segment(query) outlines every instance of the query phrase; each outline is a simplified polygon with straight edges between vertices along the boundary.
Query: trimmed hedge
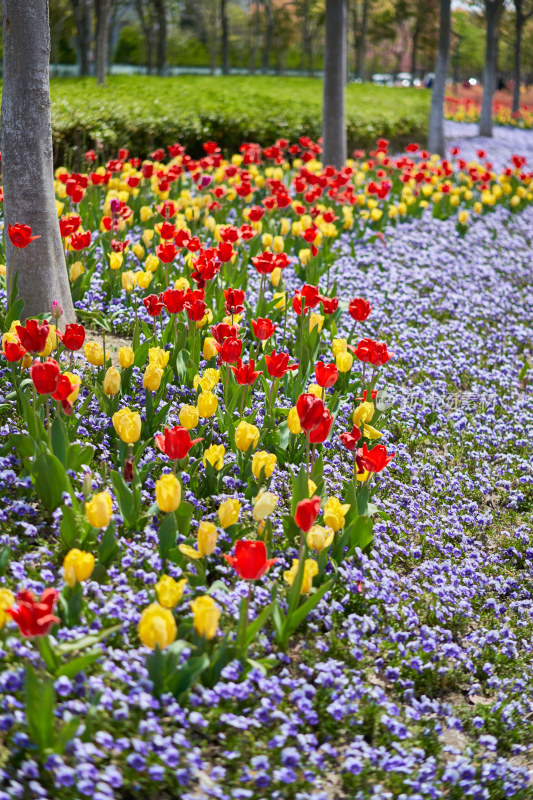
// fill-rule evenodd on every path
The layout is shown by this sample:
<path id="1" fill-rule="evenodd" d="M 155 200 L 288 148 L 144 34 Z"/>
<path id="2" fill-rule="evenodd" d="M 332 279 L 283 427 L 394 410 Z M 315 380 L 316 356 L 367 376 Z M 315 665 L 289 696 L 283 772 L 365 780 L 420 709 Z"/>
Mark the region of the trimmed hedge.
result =
<path id="1" fill-rule="evenodd" d="M 215 140 L 227 151 L 235 152 L 243 141 L 254 141 L 267 146 L 281 136 L 294 141 L 304 134 L 317 139 L 321 134 L 322 83 L 319 79 L 255 76 L 215 77 L 190 75 L 168 78 L 141 76 L 111 76 L 105 88 L 96 86 L 95 79 L 55 79 L 51 81 L 53 131 L 56 163 L 79 163 L 81 153 L 101 142 L 106 155 L 114 154 L 120 146 L 128 147 L 134 154 L 144 156 L 155 148 L 179 141 L 194 155 L 200 154 L 202 141 Z M 390 139 L 395 146 L 403 146 L 409 141 L 425 142 L 430 96 L 426 90 L 350 84 L 347 88 L 347 117 L 349 149 L 371 147 L 380 136 Z"/>

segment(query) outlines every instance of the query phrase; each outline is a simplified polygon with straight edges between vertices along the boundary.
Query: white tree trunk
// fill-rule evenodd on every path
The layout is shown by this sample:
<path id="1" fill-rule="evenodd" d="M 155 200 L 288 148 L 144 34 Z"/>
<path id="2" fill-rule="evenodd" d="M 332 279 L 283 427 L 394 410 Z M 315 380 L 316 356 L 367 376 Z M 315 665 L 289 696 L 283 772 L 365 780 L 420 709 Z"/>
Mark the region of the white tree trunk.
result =
<path id="1" fill-rule="evenodd" d="M 59 228 L 54 189 L 49 77 L 50 32 L 47 0 L 3 0 L 3 88 L 1 110 L 1 139 L 4 197 L 4 233 L 8 283 L 15 250 L 8 237 L 8 225 L 18 223 L 30 225 L 33 235 L 41 236 L 23 249 L 17 249 L 14 270 L 17 275 L 19 292 L 25 301 L 24 318 L 50 311 L 53 300 L 59 300 L 64 310 L 63 324 L 74 321 L 75 317 Z"/>
<path id="2" fill-rule="evenodd" d="M 486 16 L 486 44 L 485 61 L 483 73 L 483 94 L 479 130 L 479 136 L 493 137 L 492 115 L 492 100 L 496 88 L 498 45 L 498 30 L 501 13 L 503 6 L 503 0 L 485 0 Z"/>
<path id="3" fill-rule="evenodd" d="M 324 57 L 323 110 L 323 120 L 322 124 L 323 138 L 323 150 L 322 161 L 324 165 L 333 166 L 339 169 L 345 165 L 347 156 L 345 110 L 346 58 L 346 0 L 326 0 L 325 50 Z"/>
<path id="4" fill-rule="evenodd" d="M 432 94 L 429 123 L 428 149 L 433 153 L 437 153 L 443 157 L 445 153 L 444 126 L 444 105 L 446 80 L 448 74 L 450 51 L 451 15 L 451 0 L 441 0 L 439 36 L 438 50 Z"/>

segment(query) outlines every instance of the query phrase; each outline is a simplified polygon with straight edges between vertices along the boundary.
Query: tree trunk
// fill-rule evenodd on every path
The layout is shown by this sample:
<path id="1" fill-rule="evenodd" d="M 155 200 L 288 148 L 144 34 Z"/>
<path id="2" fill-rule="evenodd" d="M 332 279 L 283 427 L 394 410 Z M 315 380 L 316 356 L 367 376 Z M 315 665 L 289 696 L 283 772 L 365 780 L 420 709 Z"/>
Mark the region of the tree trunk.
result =
<path id="1" fill-rule="evenodd" d="M 522 44 L 522 35 L 524 22 L 522 6 L 522 0 L 515 0 L 515 38 L 514 59 L 513 78 L 514 84 L 513 89 L 512 110 L 513 114 L 519 111 L 520 103 L 521 66 Z"/>
<path id="2" fill-rule="evenodd" d="M 96 28 L 96 71 L 97 83 L 105 86 L 107 74 L 107 49 L 109 22 L 109 18 L 112 0 L 95 0 Z"/>
<path id="3" fill-rule="evenodd" d="M 165 0 L 154 0 L 156 14 L 158 27 L 157 48 L 157 74 L 160 76 L 167 76 L 167 63 L 166 59 L 167 47 L 167 28 L 166 5 Z"/>
<path id="4" fill-rule="evenodd" d="M 432 93 L 429 123 L 428 149 L 432 152 L 444 156 L 445 152 L 444 129 L 444 108 L 446 80 L 448 73 L 450 53 L 451 19 L 451 0 L 441 0 L 440 7 L 440 17 L 438 51 Z"/>
<path id="5" fill-rule="evenodd" d="M 19 294 L 24 300 L 24 318 L 50 312 L 53 300 L 59 300 L 63 309 L 62 324 L 75 321 L 75 316 L 58 222 L 54 186 L 49 79 L 50 34 L 49 29 L 48 0 L 3 0 L 3 88 L 1 108 L 2 163 L 3 169 L 5 245 L 8 287 L 12 279 L 12 267 L 17 277 Z M 8 226 L 16 223 L 28 224 L 34 235 L 41 236 L 23 249 L 13 247 L 8 236 Z"/>
<path id="6" fill-rule="evenodd" d="M 230 64 L 229 41 L 229 25 L 227 13 L 227 0 L 220 0 L 221 26 L 221 39 L 222 61 L 222 72 L 225 76 L 230 74 Z"/>
<path id="7" fill-rule="evenodd" d="M 270 67 L 270 57 L 272 48 L 274 28 L 274 22 L 272 4 L 272 0 L 263 0 L 265 11 L 265 34 L 263 54 L 262 65 L 262 70 L 263 74 L 267 74 Z"/>
<path id="8" fill-rule="evenodd" d="M 346 164 L 345 88 L 346 80 L 346 0 L 326 0 L 323 105 L 323 155 L 322 160 L 324 165 L 331 165 L 339 169 Z"/>
<path id="9" fill-rule="evenodd" d="M 89 56 L 91 36 L 91 20 L 87 0 L 72 0 L 72 5 L 76 29 L 76 45 L 78 69 L 79 75 L 83 77 L 89 75 Z"/>
<path id="10" fill-rule="evenodd" d="M 498 47 L 498 29 L 501 12 L 503 8 L 503 0 L 485 0 L 486 18 L 486 42 L 485 63 L 483 73 L 483 94 L 479 130 L 479 136 L 493 137 L 492 115 L 492 105 L 493 97 L 496 87 L 496 82 Z"/>
<path id="11" fill-rule="evenodd" d="M 411 86 L 414 86 L 414 81 L 416 76 L 417 66 L 418 45 L 418 41 L 420 33 L 420 25 L 418 21 L 417 21 L 414 29 L 412 41 L 411 62 L 411 77 L 410 82 Z"/>
<path id="12" fill-rule="evenodd" d="M 148 16 L 145 18 L 144 9 L 145 4 L 143 0 L 137 0 L 135 5 L 138 18 L 145 38 L 146 50 L 146 60 L 147 74 L 151 76 L 153 69 L 154 33 L 154 26 L 150 5 L 148 9 Z"/>
<path id="13" fill-rule="evenodd" d="M 360 29 L 354 29 L 356 53 L 356 75 L 363 83 L 366 79 L 366 47 L 369 12 L 369 0 L 363 0 L 361 22 Z M 357 12 L 354 13 L 354 27 L 357 22 L 356 16 Z"/>

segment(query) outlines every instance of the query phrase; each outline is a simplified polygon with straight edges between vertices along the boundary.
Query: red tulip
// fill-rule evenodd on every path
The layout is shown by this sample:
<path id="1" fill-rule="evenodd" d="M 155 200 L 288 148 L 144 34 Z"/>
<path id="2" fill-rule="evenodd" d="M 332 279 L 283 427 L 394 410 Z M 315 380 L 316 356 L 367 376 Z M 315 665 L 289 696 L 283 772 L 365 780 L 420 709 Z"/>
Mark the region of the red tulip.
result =
<path id="1" fill-rule="evenodd" d="M 234 337 L 231 337 L 224 340 L 225 341 L 221 344 L 215 341 L 215 345 L 219 355 L 219 361 L 222 362 L 231 364 L 236 362 L 240 357 L 242 352 L 243 344 L 242 340 Z"/>
<path id="2" fill-rule="evenodd" d="M 34 319 L 28 319 L 24 326 L 17 326 L 16 331 L 22 345 L 28 352 L 34 353 L 38 353 L 44 350 L 49 332 L 49 326 L 48 322 L 41 323 Z"/>
<path id="3" fill-rule="evenodd" d="M 165 244 L 159 244 L 156 248 L 156 254 L 160 261 L 164 263 L 168 264 L 172 263 L 177 253 L 176 248 L 173 243 L 169 242 L 165 242 Z"/>
<path id="4" fill-rule="evenodd" d="M 47 635 L 53 625 L 57 624 L 61 621 L 52 612 L 59 594 L 57 590 L 50 588 L 44 590 L 38 601 L 31 591 L 27 590 L 17 593 L 16 600 L 18 605 L 5 610 L 18 625 L 22 635 L 26 637 L 42 636 Z"/>
<path id="5" fill-rule="evenodd" d="M 349 313 L 354 321 L 363 322 L 368 318 L 372 309 L 370 303 L 362 298 L 355 298 L 349 301 Z"/>
<path id="6" fill-rule="evenodd" d="M 362 466 L 369 472 L 377 473 L 382 471 L 390 462 L 395 457 L 395 452 L 389 455 L 385 446 L 383 445 L 376 445 L 369 451 L 365 441 L 359 459 Z"/>
<path id="7" fill-rule="evenodd" d="M 72 234 L 69 240 L 69 243 L 75 251 L 80 251 L 90 246 L 92 239 L 92 235 L 90 231 L 89 231 Z"/>
<path id="8" fill-rule="evenodd" d="M 203 300 L 196 298 L 192 299 L 188 299 L 185 303 L 185 307 L 189 320 L 198 322 L 204 318 L 206 311 L 207 306 Z M 192 293 L 193 295 L 196 293 Z"/>
<path id="9" fill-rule="evenodd" d="M 83 325 L 74 323 L 70 323 L 65 326 L 65 331 L 62 333 L 57 331 L 58 336 L 67 350 L 74 351 L 80 350 L 84 343 L 86 333 Z"/>
<path id="10" fill-rule="evenodd" d="M 243 290 L 231 288 L 224 290 L 225 304 L 225 310 L 227 315 L 233 315 L 242 313 L 244 310 L 244 305 L 243 305 L 245 294 Z"/>
<path id="11" fill-rule="evenodd" d="M 235 545 L 234 556 L 224 554 L 224 558 L 236 571 L 240 577 L 246 580 L 257 580 L 265 575 L 268 570 L 278 559 L 267 559 L 267 551 L 265 543 L 261 541 L 238 540 Z"/>
<path id="12" fill-rule="evenodd" d="M 305 308 L 314 308 L 319 304 L 320 300 L 320 294 L 317 286 L 310 285 L 305 283 L 299 293 L 305 300 Z"/>
<path id="13" fill-rule="evenodd" d="M 111 249 L 116 253 L 120 253 L 124 252 L 129 245 L 129 241 L 128 239 L 121 241 L 113 239 L 111 242 Z"/>
<path id="14" fill-rule="evenodd" d="M 20 340 L 16 342 L 11 342 L 5 341 L 3 344 L 3 349 L 4 355 L 8 362 L 14 363 L 20 361 L 27 352 L 25 348 L 21 345 Z"/>
<path id="15" fill-rule="evenodd" d="M 259 340 L 263 341 L 269 338 L 274 333 L 277 326 L 271 320 L 262 318 L 258 318 L 257 320 L 251 320 L 253 330 L 254 334 Z"/>
<path id="16" fill-rule="evenodd" d="M 358 442 L 361 437 L 361 432 L 358 426 L 354 426 L 351 432 L 344 432 L 339 435 L 339 438 L 344 445 L 349 451 L 353 452 Z"/>
<path id="17" fill-rule="evenodd" d="M 72 402 L 68 399 L 74 388 L 68 376 L 63 374 L 59 378 L 58 386 L 56 391 L 52 393 L 52 398 L 61 404 L 64 412 L 68 417 L 71 414 L 73 406 Z"/>
<path id="18" fill-rule="evenodd" d="M 325 410 L 324 405 L 321 399 L 310 393 L 304 393 L 299 396 L 296 407 L 302 429 L 305 431 L 311 431 L 321 423 L 323 414 Z"/>
<path id="19" fill-rule="evenodd" d="M 162 297 L 154 294 L 152 294 L 147 297 L 143 299 L 143 303 L 146 309 L 148 314 L 152 317 L 156 317 L 160 315 L 163 308 L 164 304 Z"/>
<path id="20" fill-rule="evenodd" d="M 59 224 L 61 237 L 65 238 L 70 235 L 74 234 L 79 228 L 81 224 L 81 217 L 75 213 L 74 215 L 67 217 L 63 217 L 59 220 Z"/>
<path id="21" fill-rule="evenodd" d="M 252 358 L 248 364 L 243 364 L 242 359 L 238 358 L 236 366 L 231 367 L 237 382 L 240 385 L 247 385 L 251 386 L 262 373 L 262 371 L 255 371 L 255 362 Z"/>
<path id="22" fill-rule="evenodd" d="M 181 459 L 185 458 L 192 446 L 203 439 L 199 438 L 191 440 L 188 430 L 181 426 L 177 426 L 171 429 L 165 428 L 164 434 L 155 436 L 155 443 L 160 450 L 172 460 Z"/>
<path id="23" fill-rule="evenodd" d="M 221 242 L 218 246 L 217 251 L 217 255 L 219 262 L 226 263 L 230 261 L 234 254 L 234 251 L 231 242 Z"/>
<path id="24" fill-rule="evenodd" d="M 297 370 L 298 368 L 298 364 L 289 365 L 289 354 L 283 353 L 277 353 L 274 349 L 271 354 L 264 357 L 269 375 L 274 378 L 282 378 L 288 371 Z"/>
<path id="25" fill-rule="evenodd" d="M 174 224 L 166 220 L 161 224 L 160 235 L 162 239 L 166 240 L 170 240 L 174 238 L 175 232 L 175 228 Z"/>
<path id="26" fill-rule="evenodd" d="M 357 359 L 362 362 L 366 363 L 370 362 L 371 357 L 376 343 L 371 339 L 365 338 L 358 343 L 357 348 L 354 348 L 353 351 Z"/>
<path id="27" fill-rule="evenodd" d="M 169 313 L 181 313 L 184 309 L 187 296 L 186 292 L 176 289 L 167 289 L 162 295 L 163 302 Z"/>
<path id="28" fill-rule="evenodd" d="M 211 326 L 210 330 L 213 337 L 220 345 L 228 338 L 238 338 L 238 329 L 236 325 L 231 325 L 225 322 L 221 322 L 214 326 Z"/>
<path id="29" fill-rule="evenodd" d="M 315 374 L 318 385 L 324 388 L 328 388 L 334 385 L 338 378 L 338 370 L 335 364 L 333 363 L 326 365 L 321 361 L 316 363 Z"/>
<path id="30" fill-rule="evenodd" d="M 32 236 L 32 230 L 30 226 L 23 224 L 16 223 L 13 225 L 8 225 L 8 234 L 11 242 L 14 247 L 22 249 L 26 247 L 30 242 L 41 237 L 39 236 Z"/>
<path id="31" fill-rule="evenodd" d="M 322 417 L 318 425 L 309 432 L 309 441 L 311 444 L 322 443 L 328 438 L 333 424 L 333 415 L 328 410 L 324 410 Z"/>
<path id="32" fill-rule="evenodd" d="M 294 520 L 299 528 L 306 533 L 309 531 L 314 524 L 319 513 L 321 502 L 320 497 L 315 496 L 310 499 L 301 500 L 297 505 Z"/>
<path id="33" fill-rule="evenodd" d="M 287 255 L 285 253 L 277 254 L 270 252 L 265 252 L 260 255 L 252 258 L 252 263 L 259 274 L 271 274 L 274 269 L 278 267 L 282 269 L 286 267 L 289 263 Z"/>
<path id="34" fill-rule="evenodd" d="M 322 304 L 324 314 L 330 315 L 336 312 L 338 308 L 339 302 L 339 298 L 337 297 L 329 298 L 321 295 L 320 300 Z"/>
<path id="35" fill-rule="evenodd" d="M 388 352 L 386 343 L 380 342 L 376 342 L 372 354 L 371 352 L 370 362 L 374 367 L 383 366 L 390 359 L 393 354 Z"/>
<path id="36" fill-rule="evenodd" d="M 55 359 L 51 358 L 43 362 L 35 361 L 30 370 L 30 375 L 36 390 L 40 394 L 51 394 L 57 391 L 59 385 L 60 371 L 60 367 Z"/>

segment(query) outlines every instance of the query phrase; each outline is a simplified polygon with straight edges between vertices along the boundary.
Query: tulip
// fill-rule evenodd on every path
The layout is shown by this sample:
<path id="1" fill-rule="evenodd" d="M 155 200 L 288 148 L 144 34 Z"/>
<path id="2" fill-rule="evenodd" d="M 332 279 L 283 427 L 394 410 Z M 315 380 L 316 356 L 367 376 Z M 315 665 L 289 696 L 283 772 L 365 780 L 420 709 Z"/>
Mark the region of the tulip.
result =
<path id="1" fill-rule="evenodd" d="M 216 356 L 218 352 L 216 345 L 216 340 L 211 337 L 206 337 L 204 341 L 202 353 L 206 361 L 209 361 Z"/>
<path id="2" fill-rule="evenodd" d="M 148 271 L 139 271 L 135 273 L 136 282 L 139 288 L 143 289 L 147 289 L 152 279 L 152 274 Z"/>
<path id="3" fill-rule="evenodd" d="M 240 577 L 246 580 L 257 580 L 262 577 L 275 562 L 276 564 L 277 559 L 268 559 L 266 546 L 264 542 L 260 541 L 239 540 L 236 543 L 233 556 L 224 554 L 224 558 L 236 571 Z"/>
<path id="4" fill-rule="evenodd" d="M 324 405 L 321 399 L 310 393 L 305 393 L 300 395 L 297 401 L 296 407 L 302 429 L 307 432 L 312 430 L 322 422 L 323 415 L 325 410 Z"/>
<path id="5" fill-rule="evenodd" d="M 184 310 L 187 297 L 186 292 L 175 288 L 171 289 L 167 289 L 162 295 L 163 301 L 169 313 L 174 313 L 172 314 L 180 313 Z"/>
<path id="6" fill-rule="evenodd" d="M 35 361 L 30 370 L 30 375 L 36 390 L 40 394 L 51 394 L 57 391 L 60 377 L 60 369 L 59 365 L 55 359 L 51 358 L 44 362 Z"/>
<path id="7" fill-rule="evenodd" d="M 363 432 L 363 436 L 368 439 L 373 440 L 381 438 L 384 434 L 372 426 L 364 423 Z"/>
<path id="8" fill-rule="evenodd" d="M 53 325 L 49 325 L 49 331 L 45 345 L 42 351 L 39 352 L 38 355 L 45 358 L 50 356 L 51 352 L 56 348 L 58 343 L 57 338 L 57 328 Z"/>
<path id="9" fill-rule="evenodd" d="M 271 354 L 264 357 L 269 375 L 274 378 L 281 378 L 290 370 L 297 370 L 299 365 L 295 364 L 289 365 L 289 355 L 285 353 L 278 353 L 274 350 Z"/>
<path id="10" fill-rule="evenodd" d="M 251 449 L 255 449 L 258 443 L 260 436 L 260 432 L 257 426 L 250 424 L 244 420 L 241 420 L 237 426 L 235 433 L 235 443 L 237 448 L 243 452 L 247 452 Z"/>
<path id="11" fill-rule="evenodd" d="M 123 261 L 123 253 L 115 252 L 111 252 L 109 255 L 110 264 L 110 268 L 115 271 L 121 268 Z"/>
<path id="12" fill-rule="evenodd" d="M 355 410 L 353 416 L 353 422 L 355 426 L 360 427 L 362 423 L 367 423 L 371 422 L 374 414 L 375 408 L 373 403 L 368 401 L 363 401 Z"/>
<path id="13" fill-rule="evenodd" d="M 197 399 L 197 404 L 198 414 L 200 418 L 210 418 L 216 413 L 218 402 L 217 396 L 210 392 L 202 392 Z"/>
<path id="14" fill-rule="evenodd" d="M 163 301 L 160 296 L 153 294 L 143 298 L 143 303 L 148 313 L 152 318 L 156 317 L 160 315 L 164 305 Z"/>
<path id="15" fill-rule="evenodd" d="M 221 613 L 219 608 L 211 596 L 207 595 L 203 595 L 196 598 L 190 603 L 193 614 L 193 624 L 197 633 L 209 640 L 216 636 L 219 621 Z"/>
<path id="16" fill-rule="evenodd" d="M 133 365 L 135 356 L 134 352 L 132 348 L 127 346 L 124 346 L 119 349 L 118 358 L 120 366 L 125 369 Z"/>
<path id="17" fill-rule="evenodd" d="M 244 312 L 244 300 L 245 294 L 243 290 L 229 288 L 229 289 L 224 290 L 225 306 L 225 311 L 227 315 L 233 316 Z"/>
<path id="18" fill-rule="evenodd" d="M 179 421 L 181 426 L 188 430 L 190 430 L 194 428 L 198 425 L 199 417 L 198 409 L 194 406 L 190 405 L 185 405 L 181 407 L 179 414 Z"/>
<path id="19" fill-rule="evenodd" d="M 73 373 L 69 372 L 65 372 L 62 377 L 67 377 L 70 383 L 71 391 L 67 398 L 67 399 L 72 405 L 78 397 L 81 384 L 81 378 Z"/>
<path id="20" fill-rule="evenodd" d="M 339 435 L 339 438 L 342 443 L 349 451 L 353 452 L 356 447 L 358 442 L 361 437 L 360 429 L 356 426 L 354 426 L 351 432 L 344 432 Z"/>
<path id="21" fill-rule="evenodd" d="M 70 266 L 69 273 L 69 278 L 71 282 L 75 282 L 85 271 L 84 264 L 80 261 L 76 261 Z"/>
<path id="22" fill-rule="evenodd" d="M 251 322 L 254 334 L 259 340 L 264 341 L 271 337 L 278 326 L 268 319 L 259 318 L 256 320 L 251 319 Z"/>
<path id="23" fill-rule="evenodd" d="M 296 525 L 305 533 L 307 533 L 313 525 L 319 513 L 321 502 L 320 497 L 316 496 L 309 499 L 305 499 L 298 502 L 294 518 Z"/>
<path id="24" fill-rule="evenodd" d="M 335 532 L 344 527 L 345 521 L 345 517 L 351 507 L 350 504 L 342 504 L 338 498 L 334 497 L 329 497 L 326 501 L 323 514 L 325 524 Z"/>
<path id="25" fill-rule="evenodd" d="M 155 486 L 156 496 L 156 501 L 158 506 L 161 511 L 168 513 L 175 511 L 179 507 L 181 500 L 181 484 L 174 474 L 170 473 L 164 475 L 157 481 Z"/>
<path id="26" fill-rule="evenodd" d="M 177 460 L 185 458 L 188 454 L 193 445 L 202 440 L 201 438 L 191 440 L 188 430 L 182 426 L 177 426 L 171 429 L 165 428 L 164 435 L 156 435 L 155 442 L 158 448 L 172 460 Z"/>
<path id="27" fill-rule="evenodd" d="M 310 444 L 323 443 L 328 438 L 333 424 L 333 415 L 328 410 L 324 410 L 321 420 L 318 425 L 311 430 L 308 435 Z"/>
<path id="28" fill-rule="evenodd" d="M 352 367 L 353 363 L 353 355 L 348 352 L 339 352 L 336 357 L 336 366 L 340 373 L 345 373 L 350 371 Z"/>
<path id="29" fill-rule="evenodd" d="M 69 587 L 73 588 L 76 584 L 87 580 L 92 574 L 95 563 L 95 558 L 93 554 L 74 548 L 69 551 L 66 555 L 63 562 L 63 571 L 65 581 Z"/>
<path id="30" fill-rule="evenodd" d="M 250 360 L 249 364 L 243 364 L 242 359 L 238 358 L 236 365 L 231 367 L 238 385 L 247 385 L 251 386 L 262 373 L 262 371 L 255 371 L 255 363 L 254 358 Z"/>
<path id="31" fill-rule="evenodd" d="M 103 383 L 103 389 L 106 395 L 111 396 L 115 396 L 119 392 L 121 383 L 121 377 L 119 371 L 114 367 L 110 367 L 106 372 Z"/>
<path id="32" fill-rule="evenodd" d="M 85 342 L 84 351 L 85 355 L 90 364 L 94 366 L 103 366 L 104 362 L 104 355 L 102 346 L 96 342 L 91 341 L 86 343 Z"/>
<path id="33" fill-rule="evenodd" d="M 155 587 L 157 599 L 158 603 L 162 606 L 169 609 L 175 607 L 182 598 L 188 579 L 184 578 L 178 581 L 166 574 L 160 578 Z"/>
<path id="34" fill-rule="evenodd" d="M 364 322 L 370 314 L 372 308 L 369 302 L 361 298 L 355 298 L 349 301 L 349 314 L 355 322 Z"/>
<path id="35" fill-rule="evenodd" d="M 240 357 L 242 352 L 243 344 L 242 340 L 233 337 L 229 337 L 220 345 L 217 341 L 215 345 L 219 356 L 219 361 L 222 362 L 231 364 L 236 362 Z"/>
<path id="36" fill-rule="evenodd" d="M 177 626 L 172 612 L 157 603 L 153 603 L 142 612 L 138 627 L 139 638 L 143 644 L 151 649 L 155 649 L 157 647 L 162 650 L 172 643 L 175 639 L 177 634 Z"/>
<path id="37" fill-rule="evenodd" d="M 65 348 L 71 351 L 77 351 L 83 346 L 85 339 L 85 335 L 86 335 L 84 326 L 74 323 L 66 324 L 65 330 L 62 334 L 58 334 Z"/>
<path id="38" fill-rule="evenodd" d="M 316 363 L 315 371 L 316 379 L 319 386 L 323 388 L 328 388 L 334 385 L 338 377 L 338 370 L 335 364 L 329 363 L 331 364 L 326 365 L 321 361 Z"/>
<path id="39" fill-rule="evenodd" d="M 381 472 L 390 462 L 394 458 L 395 453 L 388 454 L 385 445 L 377 445 L 369 451 L 365 441 L 361 452 L 358 456 L 358 462 L 367 472 L 376 473 Z"/>
<path id="40" fill-rule="evenodd" d="M 40 235 L 32 236 L 32 230 L 30 226 L 23 224 L 16 223 L 13 225 L 8 225 L 8 234 L 11 242 L 14 247 L 24 249 L 28 244 L 37 239 L 41 238 Z"/>
<path id="41" fill-rule="evenodd" d="M 252 472 L 257 481 L 259 480 L 262 470 L 264 470 L 264 477 L 269 478 L 272 474 L 275 468 L 277 462 L 277 458 L 276 456 L 265 451 L 259 451 L 254 454 L 252 461 Z"/>
<path id="42" fill-rule="evenodd" d="M 290 409 L 287 419 L 287 423 L 289 430 L 292 434 L 297 435 L 302 432 L 302 428 L 300 422 L 300 420 L 296 406 Z"/>
<path id="43" fill-rule="evenodd" d="M 20 361 L 27 352 L 20 342 L 19 338 L 14 334 L 7 332 L 3 334 L 2 343 L 2 347 L 3 353 L 7 360 L 7 361 L 12 363 Z"/>
<path id="44" fill-rule="evenodd" d="M 318 327 L 318 331 L 321 331 L 324 323 L 324 316 L 316 313 L 311 313 L 309 319 L 309 329 L 310 333 L 315 327 Z"/>
<path id="45" fill-rule="evenodd" d="M 261 491 L 254 500 L 253 515 L 254 519 L 258 522 L 260 522 L 270 515 L 274 510 L 278 504 L 278 498 L 274 493 L 267 491 Z"/>
<path id="46" fill-rule="evenodd" d="M 47 635 L 52 627 L 60 622 L 59 618 L 52 613 L 58 598 L 57 590 L 50 588 L 44 590 L 40 598 L 36 599 L 31 591 L 27 590 L 17 593 L 16 598 L 17 605 L 4 610 L 17 624 L 23 636 L 28 637 L 37 637 Z"/>
<path id="47" fill-rule="evenodd" d="M 91 500 L 85 503 L 85 511 L 86 517 L 90 525 L 96 528 L 102 529 L 107 527 L 110 521 L 112 514 L 112 502 L 111 497 L 107 491 L 103 491 L 94 495 Z"/>
<path id="48" fill-rule="evenodd" d="M 170 351 L 166 351 L 159 347 L 153 347 L 149 349 L 148 356 L 149 364 L 155 366 L 159 367 L 163 370 L 168 364 L 170 355 Z"/>
<path id="49" fill-rule="evenodd" d="M 323 390 L 321 386 L 319 384 L 315 383 L 310 383 L 308 387 L 307 392 L 308 394 L 312 394 L 316 397 L 320 399 L 322 399 L 323 395 Z"/>
<path id="50" fill-rule="evenodd" d="M 218 515 L 221 526 L 224 530 L 238 522 L 241 505 L 237 499 L 227 499 L 221 503 L 218 509 Z"/>
<path id="51" fill-rule="evenodd" d="M 331 345 L 333 355 L 336 359 L 340 353 L 345 353 L 347 350 L 347 340 L 345 339 L 334 338 Z"/>
<path id="52" fill-rule="evenodd" d="M 113 414 L 112 421 L 116 432 L 124 443 L 133 444 L 139 439 L 141 432 L 142 425 L 140 415 L 136 412 L 132 412 L 127 406 Z"/>
<path id="53" fill-rule="evenodd" d="M 49 322 L 39 323 L 36 319 L 28 319 L 24 326 L 16 325 L 16 332 L 23 347 L 30 353 L 38 353 L 42 351 L 46 345 L 49 332 Z"/>
<path id="54" fill-rule="evenodd" d="M 211 555 L 215 549 L 218 536 L 218 533 L 216 527 L 213 523 L 206 521 L 201 521 L 198 530 L 198 551 L 204 555 Z"/>
<path id="55" fill-rule="evenodd" d="M 159 390 L 163 374 L 163 369 L 160 367 L 149 363 L 146 368 L 143 377 L 143 386 L 146 390 L 154 392 Z"/>
<path id="56" fill-rule="evenodd" d="M 222 469 L 224 463 L 225 445 L 212 445 L 204 451 L 203 458 L 203 463 L 205 468 L 209 462 L 212 467 L 218 470 Z"/>
<path id="57" fill-rule="evenodd" d="M 6 613 L 7 609 L 11 608 L 15 602 L 15 597 L 11 591 L 5 588 L 0 588 L 0 630 L 4 627 L 5 623 L 12 617 Z"/>
<path id="58" fill-rule="evenodd" d="M 334 537 L 334 531 L 330 528 L 314 524 L 307 534 L 307 544 L 309 548 L 320 552 L 332 544 Z"/>
<path id="59" fill-rule="evenodd" d="M 310 592 L 312 587 L 313 577 L 317 575 L 319 570 L 317 562 L 313 559 L 309 558 L 305 560 L 304 565 L 303 576 L 301 590 L 301 594 L 306 594 Z M 292 566 L 290 570 L 284 572 L 283 575 L 284 580 L 292 587 L 293 584 L 299 569 L 299 559 L 293 559 Z"/>

